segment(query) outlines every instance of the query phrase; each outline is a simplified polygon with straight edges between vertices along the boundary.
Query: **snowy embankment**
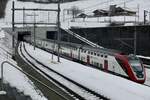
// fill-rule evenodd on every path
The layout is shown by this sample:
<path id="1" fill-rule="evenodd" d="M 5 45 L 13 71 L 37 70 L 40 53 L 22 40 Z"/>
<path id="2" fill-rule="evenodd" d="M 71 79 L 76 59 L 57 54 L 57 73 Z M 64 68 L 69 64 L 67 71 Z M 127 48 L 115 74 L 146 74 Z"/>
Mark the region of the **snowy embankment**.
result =
<path id="1" fill-rule="evenodd" d="M 61 63 L 52 63 L 51 56 L 51 54 L 41 50 L 37 48 L 34 51 L 32 46 L 28 44 L 25 44 L 26 48 L 30 55 L 31 55 L 41 62 L 58 72 L 66 76 L 87 87 L 88 87 L 93 90 L 108 97 L 112 100 L 150 100 L 150 94 L 149 96 L 150 88 L 133 82 L 116 76 L 108 74 L 92 68 L 87 67 L 83 65 L 73 62 L 69 61 L 65 59 L 61 58 Z M 55 55 L 54 57 L 54 61 L 57 61 L 57 57 Z"/>
<path id="2" fill-rule="evenodd" d="M 21 92 L 22 92 L 26 95 L 32 96 L 30 97 L 34 100 L 47 100 L 40 91 L 35 88 L 34 84 L 30 81 L 28 77 L 10 65 L 8 64 L 4 64 L 4 81 L 5 83 L 9 83 L 11 85 L 9 86 L 15 87 Z M 11 37 L 6 37 L 8 34 L 1 30 L 0 31 L 0 64 L 4 61 L 8 61 L 13 64 L 17 66 L 17 63 L 13 60 L 11 59 L 11 55 L 8 54 L 8 52 L 11 53 L 10 49 L 10 45 L 8 46 L 9 45 L 5 45 L 5 43 L 9 44 L 8 41 Z M 0 71 L 1 73 L 1 69 L 0 67 Z"/>

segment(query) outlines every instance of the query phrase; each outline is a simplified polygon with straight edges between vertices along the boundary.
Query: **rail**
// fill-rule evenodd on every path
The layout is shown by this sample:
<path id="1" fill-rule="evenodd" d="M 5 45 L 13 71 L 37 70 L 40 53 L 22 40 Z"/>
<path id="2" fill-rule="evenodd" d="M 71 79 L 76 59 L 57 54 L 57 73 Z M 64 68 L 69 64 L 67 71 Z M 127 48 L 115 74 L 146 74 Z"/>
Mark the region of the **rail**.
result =
<path id="1" fill-rule="evenodd" d="M 6 64 L 6 63 L 10 65 L 18 70 L 26 75 L 30 77 L 34 80 L 46 87 L 50 90 L 57 94 L 58 95 L 66 100 L 69 100 L 67 98 L 60 94 L 56 91 L 42 82 L 33 76 L 27 73 L 19 68 L 15 65 L 8 61 L 5 61 L 1 63 L 1 90 L 3 91 L 4 90 L 3 86 L 4 80 L 4 64 Z"/>

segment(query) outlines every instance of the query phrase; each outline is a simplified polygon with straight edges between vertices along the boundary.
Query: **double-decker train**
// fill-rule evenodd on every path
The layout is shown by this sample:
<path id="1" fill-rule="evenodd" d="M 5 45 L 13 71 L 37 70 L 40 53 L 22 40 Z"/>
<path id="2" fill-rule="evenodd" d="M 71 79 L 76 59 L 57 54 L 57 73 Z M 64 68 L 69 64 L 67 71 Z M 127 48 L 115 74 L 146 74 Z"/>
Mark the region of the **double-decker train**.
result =
<path id="1" fill-rule="evenodd" d="M 140 83 L 144 83 L 146 78 L 146 74 L 145 69 L 140 59 L 134 55 L 132 54 L 128 55 L 124 55 L 123 53 L 116 51 L 104 48 L 94 48 L 90 46 L 79 44 L 74 43 L 64 42 L 59 43 L 61 45 L 58 45 L 58 41 L 50 40 L 37 39 L 36 42 L 36 44 L 37 46 L 53 52 L 53 53 L 57 53 L 58 52 L 58 48 L 59 46 L 59 53 L 63 56 L 71 58 L 73 60 L 79 61 L 85 64 L 93 66 L 95 68 L 101 69 L 101 70 L 118 75 L 129 79 L 135 82 Z"/>

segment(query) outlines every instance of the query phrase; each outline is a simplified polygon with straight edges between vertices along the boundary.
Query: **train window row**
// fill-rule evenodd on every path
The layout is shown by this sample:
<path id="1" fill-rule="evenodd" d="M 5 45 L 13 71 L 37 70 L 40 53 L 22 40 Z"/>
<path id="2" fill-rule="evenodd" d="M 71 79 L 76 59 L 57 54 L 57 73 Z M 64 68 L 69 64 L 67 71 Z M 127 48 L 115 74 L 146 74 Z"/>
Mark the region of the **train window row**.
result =
<path id="1" fill-rule="evenodd" d="M 90 51 L 89 52 L 88 50 L 88 54 L 96 56 L 100 57 L 99 56 L 107 58 L 107 55 L 101 55 L 98 53 Z M 81 50 L 82 53 L 86 53 L 87 51 L 82 49 Z"/>
<path id="2" fill-rule="evenodd" d="M 81 52 L 84 53 L 88 53 L 88 54 L 100 57 L 104 57 L 107 58 L 107 55 L 103 54 L 100 54 L 95 52 L 82 49 L 81 48 Z M 75 48 L 69 48 L 76 51 L 79 49 Z M 65 46 L 66 47 L 68 48 L 69 47 Z"/>
<path id="3" fill-rule="evenodd" d="M 102 69 L 103 68 L 103 64 L 96 62 L 92 61 L 91 63 L 96 66 L 100 67 Z"/>
<path id="4" fill-rule="evenodd" d="M 77 51 L 78 49 L 74 47 L 70 47 L 65 45 L 62 45 L 65 47 L 72 50 Z"/>

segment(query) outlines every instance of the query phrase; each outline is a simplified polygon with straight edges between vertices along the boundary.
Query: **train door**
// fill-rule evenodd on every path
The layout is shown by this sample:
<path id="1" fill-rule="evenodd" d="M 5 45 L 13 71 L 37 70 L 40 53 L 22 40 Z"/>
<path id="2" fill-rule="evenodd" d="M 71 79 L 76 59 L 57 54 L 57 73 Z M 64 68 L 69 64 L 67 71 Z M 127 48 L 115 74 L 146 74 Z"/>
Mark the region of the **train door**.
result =
<path id="1" fill-rule="evenodd" d="M 90 57 L 91 56 L 87 55 L 87 64 L 90 64 Z"/>
<path id="2" fill-rule="evenodd" d="M 72 59 L 72 50 L 70 50 L 70 56 Z"/>
<path id="3" fill-rule="evenodd" d="M 108 60 L 104 60 L 104 71 L 108 71 Z"/>

